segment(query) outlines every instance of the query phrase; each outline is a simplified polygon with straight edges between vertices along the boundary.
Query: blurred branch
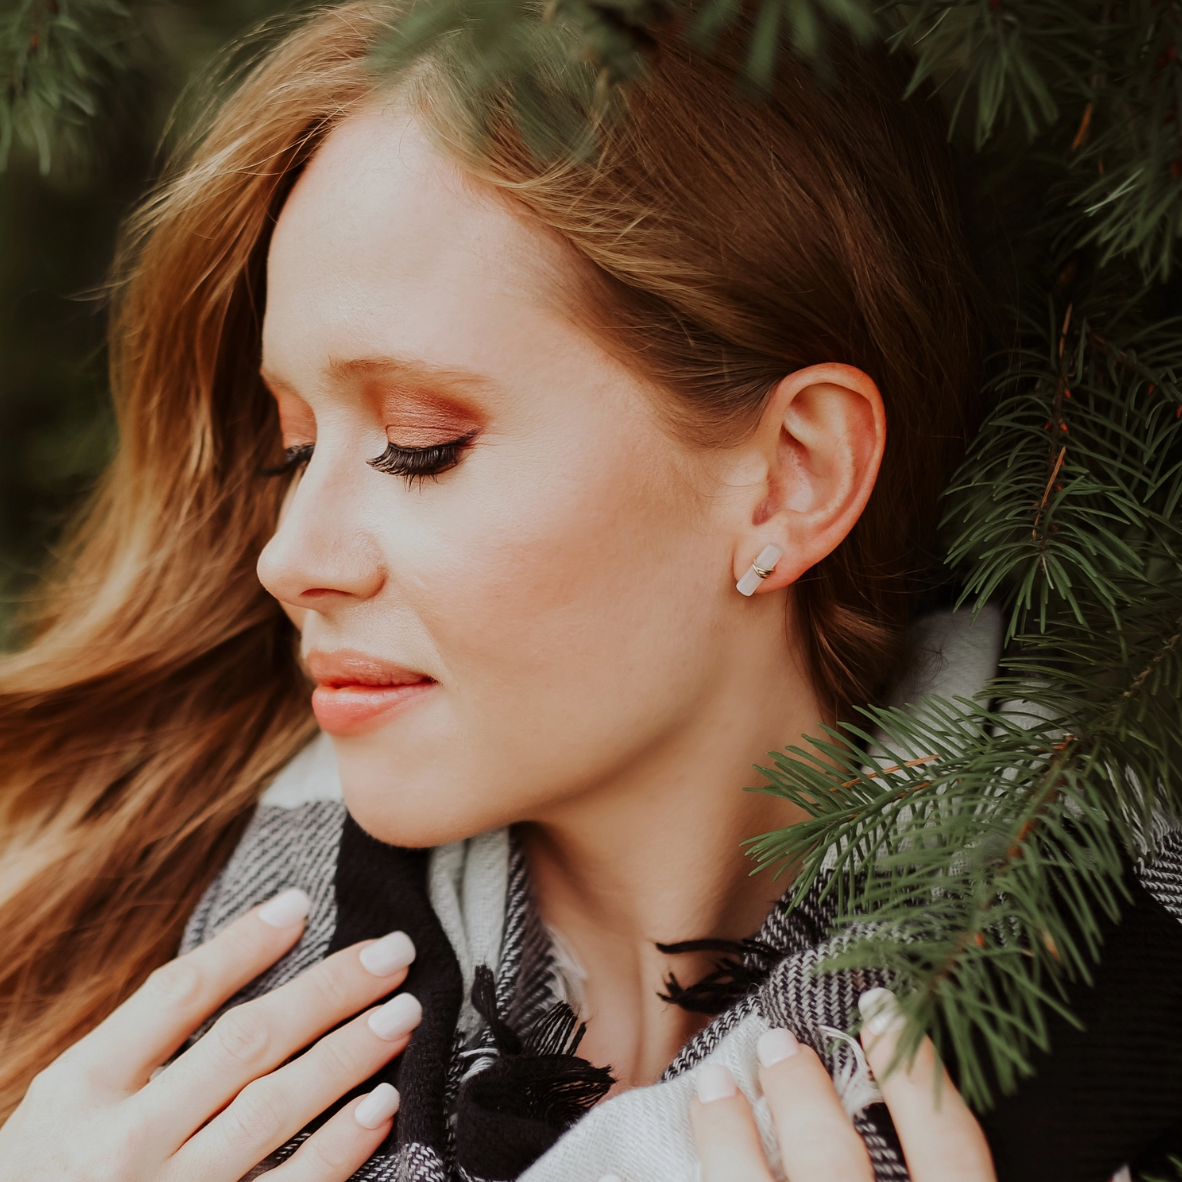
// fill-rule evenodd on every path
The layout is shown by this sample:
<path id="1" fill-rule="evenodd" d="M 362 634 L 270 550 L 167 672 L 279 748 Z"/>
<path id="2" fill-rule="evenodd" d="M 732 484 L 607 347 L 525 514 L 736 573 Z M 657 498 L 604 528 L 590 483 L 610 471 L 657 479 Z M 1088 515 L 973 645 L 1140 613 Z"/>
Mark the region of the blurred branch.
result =
<path id="1" fill-rule="evenodd" d="M 108 112 L 134 71 L 134 50 L 143 35 L 136 12 L 118 0 L 17 0 L 17 5 L 0 20 L 0 169 L 6 166 L 14 142 L 24 143 L 36 152 L 42 173 L 48 172 L 55 152 L 62 151 L 74 160 L 88 160 L 103 115 Z"/>

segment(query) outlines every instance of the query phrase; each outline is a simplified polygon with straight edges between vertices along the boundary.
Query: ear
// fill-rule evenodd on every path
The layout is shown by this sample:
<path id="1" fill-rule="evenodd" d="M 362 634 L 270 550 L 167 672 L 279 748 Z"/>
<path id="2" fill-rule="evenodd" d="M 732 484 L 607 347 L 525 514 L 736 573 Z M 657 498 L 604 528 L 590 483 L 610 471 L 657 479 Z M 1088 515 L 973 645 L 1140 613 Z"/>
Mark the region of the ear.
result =
<path id="1" fill-rule="evenodd" d="M 734 576 L 737 582 L 767 544 L 774 545 L 783 552 L 772 573 L 759 584 L 756 595 L 788 587 L 841 543 L 862 513 L 877 478 L 885 443 L 887 418 L 877 385 L 863 371 L 841 364 L 822 364 L 799 370 L 781 380 L 773 390 L 755 432 L 739 447 L 745 497 L 734 557 Z"/>

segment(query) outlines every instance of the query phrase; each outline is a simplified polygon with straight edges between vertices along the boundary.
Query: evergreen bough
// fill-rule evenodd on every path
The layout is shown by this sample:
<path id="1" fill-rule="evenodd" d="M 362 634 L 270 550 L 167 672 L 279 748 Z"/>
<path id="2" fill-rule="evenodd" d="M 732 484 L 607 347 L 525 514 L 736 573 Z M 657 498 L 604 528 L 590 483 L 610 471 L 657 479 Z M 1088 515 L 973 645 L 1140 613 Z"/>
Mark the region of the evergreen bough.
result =
<path id="1" fill-rule="evenodd" d="M 917 62 L 910 88 L 939 90 L 949 104 L 950 134 L 974 152 L 979 183 L 996 213 L 998 253 L 1014 273 L 1010 341 L 990 383 L 991 412 L 947 495 L 946 557 L 974 609 L 995 602 L 1005 611 L 1007 648 L 1000 677 L 976 701 L 927 699 L 919 708 L 868 708 L 860 722 L 773 756 L 764 788 L 801 806 L 810 819 L 751 843 L 760 864 L 799 866 L 798 894 L 825 873 L 838 906 L 839 963 L 888 967 L 898 975 L 911 1048 L 924 1030 L 937 1032 L 957 1054 L 962 1092 L 979 1109 L 1029 1071 L 1032 1051 L 1047 1046 L 1047 1013 L 1067 1014 L 1067 985 L 1088 980 L 1102 952 L 1100 928 L 1125 906 L 1124 874 L 1160 813 L 1182 817 L 1182 307 L 1178 277 L 1182 215 L 1182 0 L 760 0 L 742 83 L 758 94 L 792 53 L 826 70 L 826 42 L 835 33 L 909 49 Z M 643 80 L 652 26 L 678 16 L 693 44 L 705 53 L 736 17 L 741 0 L 551 0 L 543 12 L 527 0 L 423 0 L 375 56 L 381 69 L 400 69 L 430 49 L 477 88 L 510 83 L 522 129 L 539 150 L 593 151 L 594 132 L 571 113 L 608 111 L 619 83 Z M 53 150 L 77 154 L 131 62 L 143 10 L 131 0 L 21 0 L 0 22 L 0 155 L 16 136 L 36 147 L 46 168 Z"/>
<path id="2" fill-rule="evenodd" d="M 0 170 L 5 167 L 15 142 L 35 150 L 42 173 L 48 173 L 55 151 L 76 162 L 90 162 L 97 142 L 107 137 L 110 121 L 117 119 L 140 83 L 138 53 L 144 38 L 143 14 L 118 0 L 6 0 L 7 11 L 0 13 Z"/>

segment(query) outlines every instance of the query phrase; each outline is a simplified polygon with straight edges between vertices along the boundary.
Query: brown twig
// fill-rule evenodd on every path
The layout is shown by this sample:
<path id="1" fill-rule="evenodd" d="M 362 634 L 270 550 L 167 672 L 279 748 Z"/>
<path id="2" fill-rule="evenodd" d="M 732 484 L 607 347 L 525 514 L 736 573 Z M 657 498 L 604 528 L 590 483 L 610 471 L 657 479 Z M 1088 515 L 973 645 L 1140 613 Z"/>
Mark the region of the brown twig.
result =
<path id="1" fill-rule="evenodd" d="M 1182 637 L 1182 617 L 1177 622 L 1176 626 L 1179 630 L 1165 642 L 1160 650 L 1134 680 L 1128 689 L 1124 692 L 1123 697 L 1131 699 L 1144 683 L 1158 664 L 1171 652 L 1175 649 Z"/>
<path id="2" fill-rule="evenodd" d="M 1037 507 L 1038 512 L 1032 529 L 1032 538 L 1037 540 L 1039 526 L 1043 510 L 1045 509 L 1056 478 L 1059 472 L 1065 457 L 1066 449 L 1065 444 L 1060 450 L 1049 477 L 1041 500 Z"/>
<path id="3" fill-rule="evenodd" d="M 933 761 L 939 758 L 938 754 L 934 754 L 893 765 L 875 772 L 868 773 L 865 777 L 859 777 L 843 783 L 840 787 L 847 788 L 855 786 L 864 778 L 874 778 L 900 771 L 906 768 L 916 767 Z"/>
<path id="4" fill-rule="evenodd" d="M 1073 304 L 1068 304 L 1061 328 L 1057 352 L 1059 369 L 1053 401 L 1052 419 L 1046 424 L 1053 429 L 1051 444 L 1069 433 L 1063 417 L 1063 399 L 1071 396 L 1063 366 L 1066 341 L 1073 314 Z M 1032 528 L 1032 540 L 1039 541 L 1039 527 L 1057 476 L 1065 458 L 1066 445 L 1062 444 L 1052 464 L 1046 487 L 1041 500 L 1036 506 L 1036 516 Z M 1050 538 L 1043 537 L 1041 548 L 1045 574 L 1045 550 Z"/>

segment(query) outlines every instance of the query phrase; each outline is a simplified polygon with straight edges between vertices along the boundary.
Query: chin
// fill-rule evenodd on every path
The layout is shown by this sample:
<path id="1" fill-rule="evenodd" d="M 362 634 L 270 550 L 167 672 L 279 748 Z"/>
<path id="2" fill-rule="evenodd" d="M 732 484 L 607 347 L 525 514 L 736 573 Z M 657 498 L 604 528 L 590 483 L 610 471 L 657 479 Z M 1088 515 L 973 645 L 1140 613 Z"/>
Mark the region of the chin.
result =
<path id="1" fill-rule="evenodd" d="M 507 823 L 507 817 L 490 814 L 468 784 L 466 791 L 455 785 L 441 784 L 437 775 L 420 781 L 412 775 L 390 773 L 388 768 L 379 773 L 364 766 L 364 762 L 338 758 L 343 797 L 349 813 L 368 834 L 388 844 L 411 848 L 429 848 L 461 840 Z"/>

